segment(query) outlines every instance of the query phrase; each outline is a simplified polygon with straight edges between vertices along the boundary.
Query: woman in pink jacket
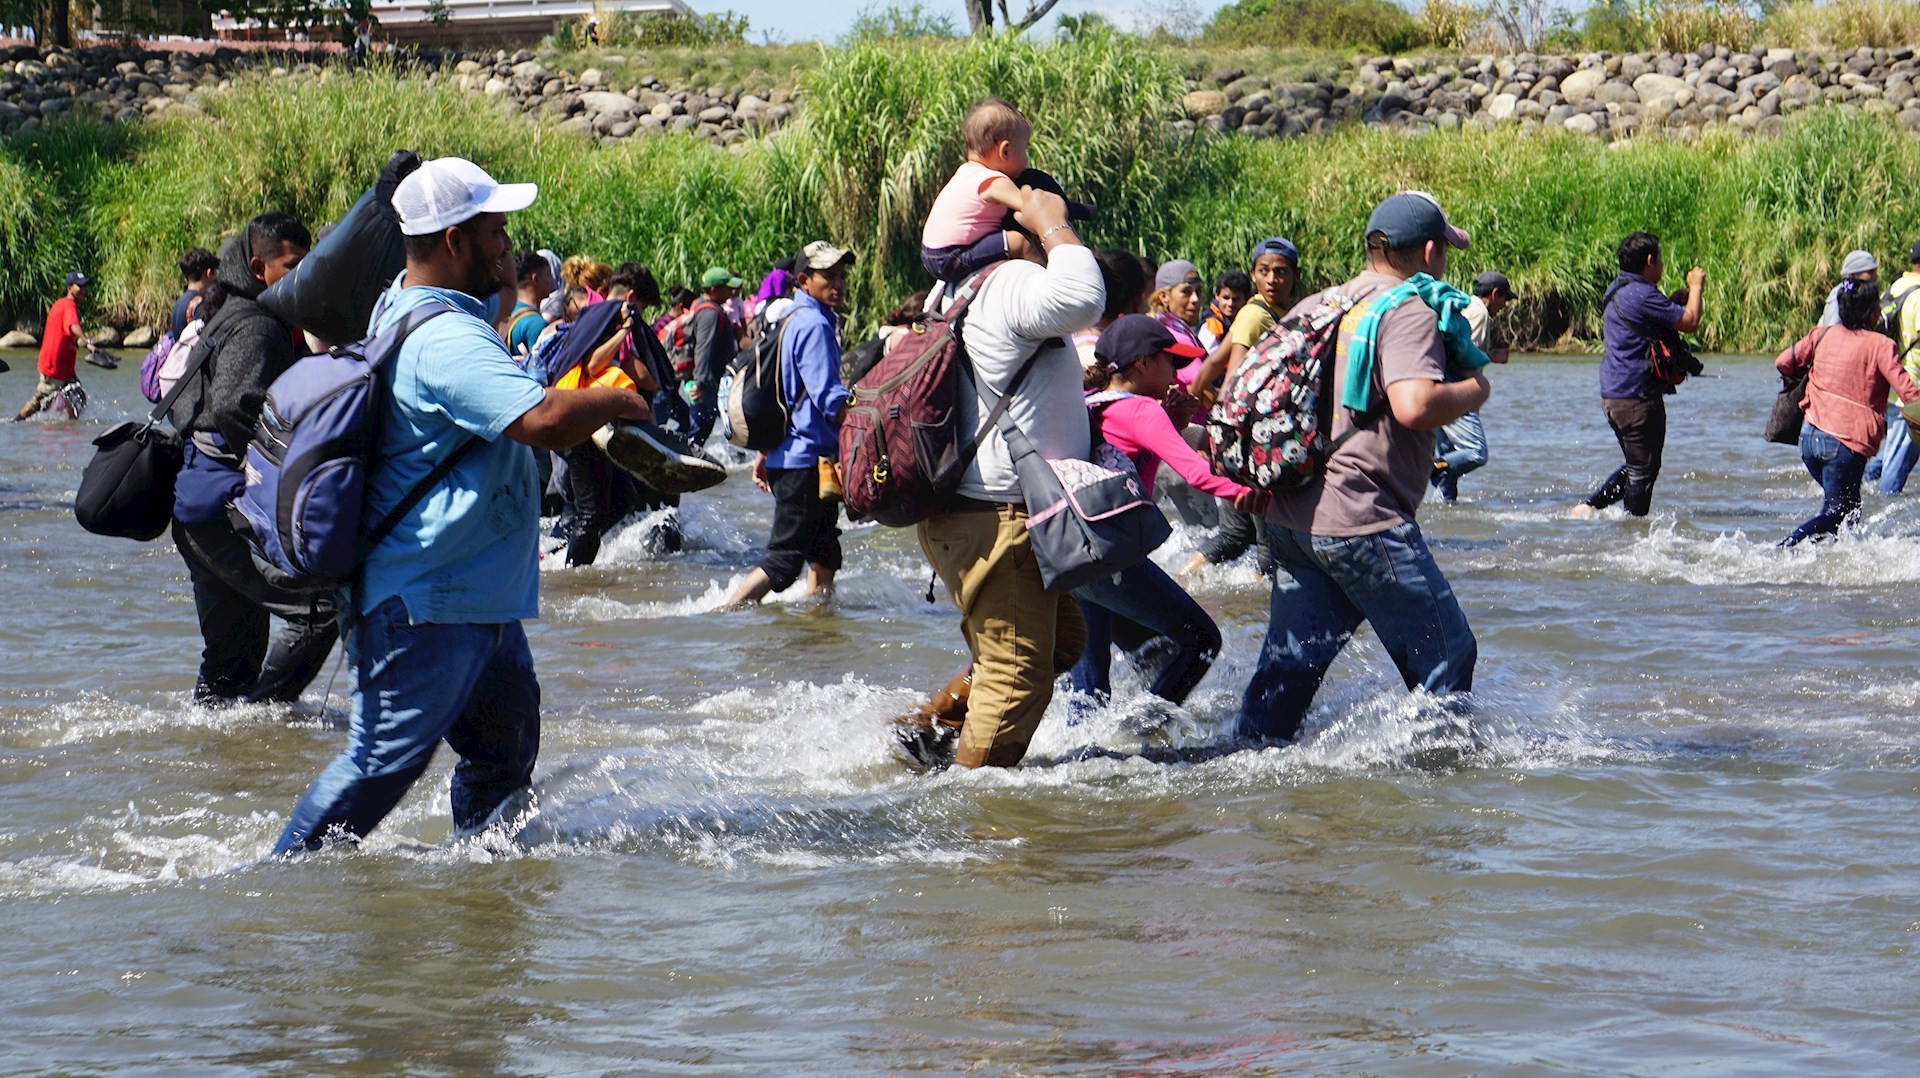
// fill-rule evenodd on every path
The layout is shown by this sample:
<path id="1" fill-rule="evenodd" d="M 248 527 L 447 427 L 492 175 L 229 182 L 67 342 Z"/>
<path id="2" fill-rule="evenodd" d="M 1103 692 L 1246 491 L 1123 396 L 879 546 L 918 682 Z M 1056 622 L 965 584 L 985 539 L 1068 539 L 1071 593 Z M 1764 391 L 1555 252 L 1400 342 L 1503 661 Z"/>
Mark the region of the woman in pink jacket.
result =
<path id="1" fill-rule="evenodd" d="M 1789 379 L 1809 370 L 1805 402 L 1806 418 L 1799 443 L 1803 463 L 1823 490 L 1822 509 L 1778 545 L 1785 547 L 1832 536 L 1858 516 L 1863 472 L 1887 432 L 1884 405 L 1890 389 L 1905 403 L 1920 397 L 1920 390 L 1895 357 L 1893 341 L 1877 330 L 1881 318 L 1878 282 L 1848 279 L 1837 290 L 1840 324 L 1815 328 L 1775 359 L 1776 370 Z"/>
<path id="2" fill-rule="evenodd" d="M 1259 497 L 1255 492 L 1213 473 L 1208 463 L 1180 436 L 1163 403 L 1176 378 L 1175 370 L 1202 357 L 1198 345 L 1180 340 L 1153 317 L 1138 314 L 1119 317 L 1103 331 L 1095 347 L 1095 372 L 1106 372 L 1106 388 L 1086 398 L 1099 438 L 1131 460 L 1146 490 L 1151 490 L 1158 469 L 1163 462 L 1198 490 L 1233 501 L 1237 507 L 1252 507 Z M 1150 682 L 1150 692 L 1167 701 L 1181 704 L 1210 668 L 1222 641 L 1212 617 L 1167 574 L 1149 559 L 1126 570 L 1077 589 L 1074 595 L 1087 623 L 1088 642 L 1082 656 L 1068 675 L 1074 691 L 1104 703 L 1110 692 L 1111 647 L 1116 643 L 1134 653 L 1152 641 L 1164 641 L 1161 661 Z"/>

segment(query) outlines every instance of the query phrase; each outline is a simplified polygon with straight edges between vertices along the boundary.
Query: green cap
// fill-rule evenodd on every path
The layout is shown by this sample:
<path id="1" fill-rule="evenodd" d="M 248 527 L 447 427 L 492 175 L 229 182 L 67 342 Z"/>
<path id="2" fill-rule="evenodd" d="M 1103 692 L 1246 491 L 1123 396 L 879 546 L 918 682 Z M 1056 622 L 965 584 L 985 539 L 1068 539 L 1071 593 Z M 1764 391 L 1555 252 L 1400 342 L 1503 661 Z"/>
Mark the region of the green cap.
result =
<path id="1" fill-rule="evenodd" d="M 738 289 L 744 287 L 745 281 L 724 267 L 714 266 L 706 270 L 702 277 L 702 289 L 709 289 L 722 285 Z"/>

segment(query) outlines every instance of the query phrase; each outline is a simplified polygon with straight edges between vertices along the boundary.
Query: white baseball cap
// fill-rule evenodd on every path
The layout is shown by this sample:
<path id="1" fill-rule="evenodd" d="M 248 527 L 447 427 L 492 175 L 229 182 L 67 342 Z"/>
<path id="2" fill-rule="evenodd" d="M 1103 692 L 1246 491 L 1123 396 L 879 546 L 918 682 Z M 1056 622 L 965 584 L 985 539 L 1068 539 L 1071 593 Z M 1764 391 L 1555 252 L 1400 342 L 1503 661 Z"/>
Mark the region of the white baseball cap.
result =
<path id="1" fill-rule="evenodd" d="M 464 223 L 479 214 L 490 212 L 506 213 L 524 209 L 536 199 L 537 185 L 529 183 L 500 184 L 472 162 L 456 157 L 444 157 L 424 163 L 400 182 L 391 198 L 405 236 L 427 235 Z"/>

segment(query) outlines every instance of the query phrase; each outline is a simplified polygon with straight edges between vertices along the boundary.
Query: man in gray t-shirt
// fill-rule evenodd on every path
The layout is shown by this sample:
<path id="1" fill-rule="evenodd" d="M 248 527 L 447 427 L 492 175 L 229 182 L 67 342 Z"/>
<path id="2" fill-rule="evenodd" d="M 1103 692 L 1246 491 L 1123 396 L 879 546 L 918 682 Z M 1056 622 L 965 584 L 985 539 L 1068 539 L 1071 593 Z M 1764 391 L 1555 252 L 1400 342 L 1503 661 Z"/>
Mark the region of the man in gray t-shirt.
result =
<path id="1" fill-rule="evenodd" d="M 1243 701 L 1238 730 L 1243 738 L 1293 739 L 1326 671 L 1363 620 L 1370 624 L 1407 684 L 1439 695 L 1470 691 L 1477 646 L 1459 605 L 1422 538 L 1413 515 L 1428 486 L 1437 428 L 1476 409 L 1488 398 L 1489 386 L 1480 372 L 1451 380 L 1435 312 L 1416 297 L 1388 310 L 1378 320 L 1371 380 L 1372 407 L 1358 418 L 1338 409 L 1331 433 L 1334 438 L 1358 427 L 1329 459 L 1323 477 L 1308 487 L 1276 494 L 1268 512 L 1268 541 L 1276 562 L 1268 633 Z M 1333 384 L 1345 385 L 1351 341 L 1371 303 L 1417 273 L 1443 276 L 1449 247 L 1467 248 L 1469 236 L 1448 223 L 1438 203 L 1425 193 L 1406 191 L 1377 206 L 1366 228 L 1367 271 L 1336 289 L 1357 303 L 1342 322 Z M 1295 307 L 1295 314 L 1313 309 L 1322 299 L 1316 294 Z"/>

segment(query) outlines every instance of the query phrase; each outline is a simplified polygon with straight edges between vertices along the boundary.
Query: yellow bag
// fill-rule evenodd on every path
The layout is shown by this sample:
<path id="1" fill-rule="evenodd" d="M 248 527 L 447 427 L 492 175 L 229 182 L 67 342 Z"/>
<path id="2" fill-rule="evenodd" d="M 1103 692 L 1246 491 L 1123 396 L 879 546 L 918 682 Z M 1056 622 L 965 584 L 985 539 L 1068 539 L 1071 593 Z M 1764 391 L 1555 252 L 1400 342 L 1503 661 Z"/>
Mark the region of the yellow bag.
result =
<path id="1" fill-rule="evenodd" d="M 553 388 L 562 390 L 610 386 L 638 392 L 636 384 L 617 363 L 609 365 L 597 378 L 583 384 L 584 364 L 577 365 L 570 369 L 555 382 Z"/>

